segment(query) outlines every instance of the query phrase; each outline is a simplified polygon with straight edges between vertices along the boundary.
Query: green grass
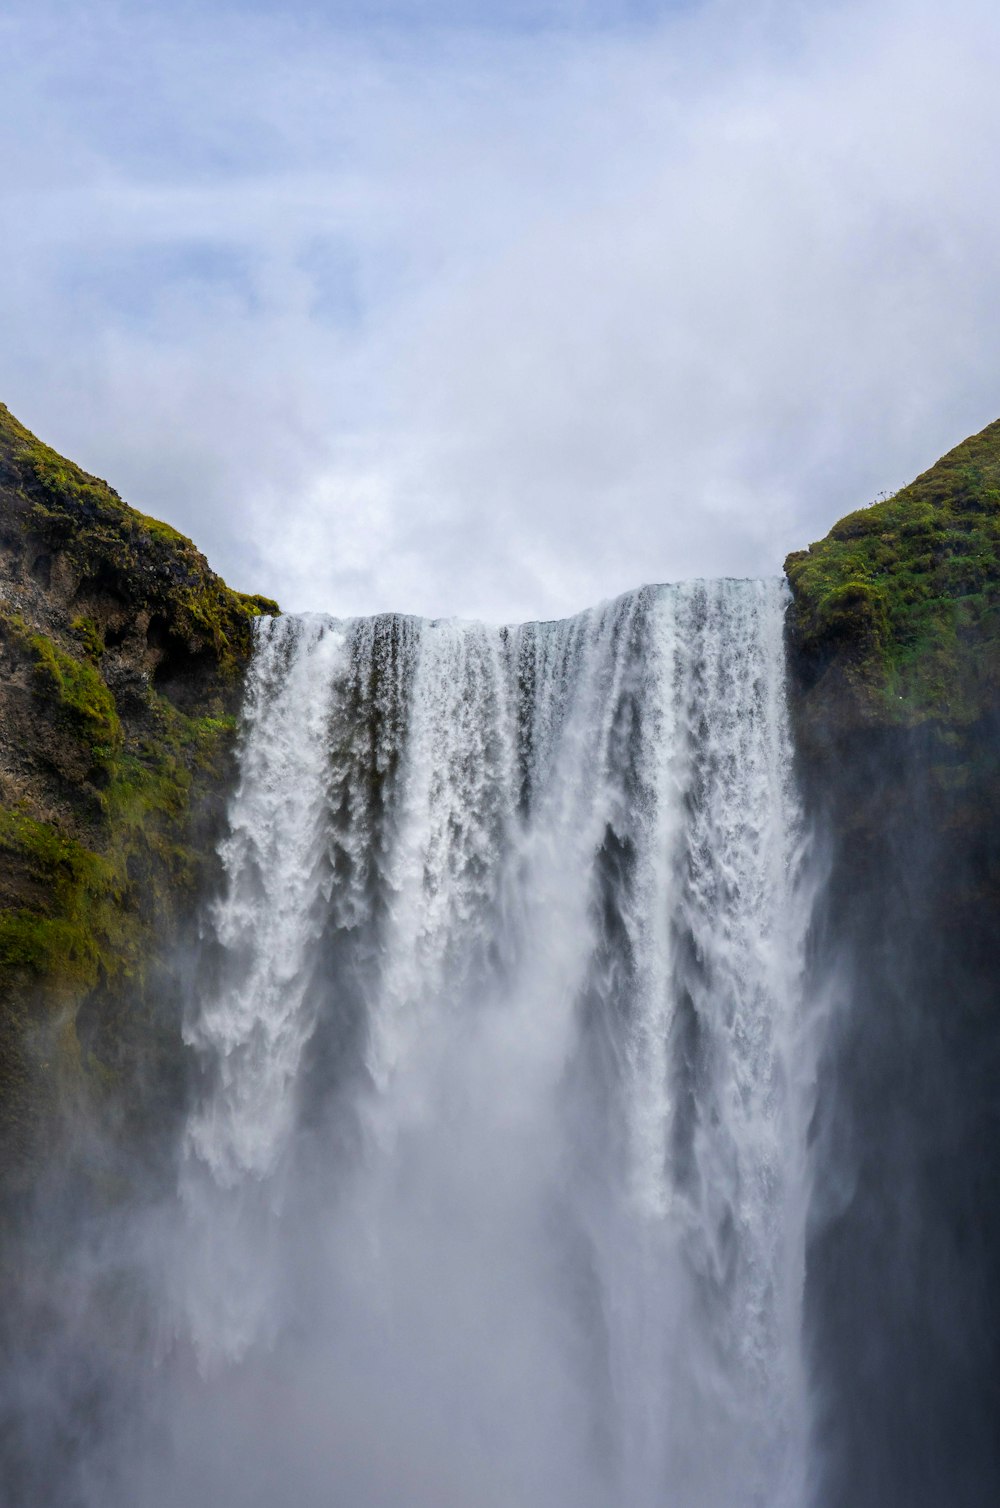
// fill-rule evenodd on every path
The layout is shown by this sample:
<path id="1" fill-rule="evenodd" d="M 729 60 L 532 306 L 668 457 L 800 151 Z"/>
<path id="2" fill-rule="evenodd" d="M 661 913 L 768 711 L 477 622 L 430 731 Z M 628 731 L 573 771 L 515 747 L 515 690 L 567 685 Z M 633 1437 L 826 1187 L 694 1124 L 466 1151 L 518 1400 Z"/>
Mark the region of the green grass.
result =
<path id="1" fill-rule="evenodd" d="M 1000 630 L 1000 421 L 960 445 L 927 472 L 889 498 L 846 516 L 833 527 L 826 539 L 788 557 L 786 569 L 793 594 L 798 641 L 809 655 L 847 655 L 858 685 L 895 721 L 914 722 L 931 716 L 966 723 L 979 716 L 985 691 L 996 685 Z"/>

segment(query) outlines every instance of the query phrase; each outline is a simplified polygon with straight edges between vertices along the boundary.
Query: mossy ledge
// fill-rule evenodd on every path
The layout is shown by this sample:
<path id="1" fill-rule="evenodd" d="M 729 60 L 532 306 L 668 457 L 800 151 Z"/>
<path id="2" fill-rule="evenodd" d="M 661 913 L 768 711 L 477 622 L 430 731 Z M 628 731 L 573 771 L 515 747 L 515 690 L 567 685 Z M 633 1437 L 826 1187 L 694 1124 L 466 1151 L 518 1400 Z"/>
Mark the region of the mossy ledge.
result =
<path id="1" fill-rule="evenodd" d="M 844 913 L 863 895 L 876 919 L 889 914 L 882 886 L 921 887 L 928 930 L 943 948 L 948 938 L 967 960 L 982 959 L 981 978 L 995 981 L 996 919 L 1000 912 L 1000 420 L 959 445 L 895 495 L 843 517 L 820 542 L 789 556 L 786 565 L 792 596 L 788 619 L 791 708 L 803 788 L 814 825 L 829 851 L 831 896 L 843 892 Z"/>
<path id="2" fill-rule="evenodd" d="M 0 1182 L 19 1184 L 43 1150 L 49 1155 L 69 1120 L 78 1132 L 88 1108 L 138 1129 L 177 1072 L 185 931 L 213 875 L 214 845 L 229 779 L 238 705 L 256 617 L 279 610 L 271 600 L 231 591 L 183 535 L 127 506 L 111 488 L 42 444 L 0 404 Z"/>
<path id="3" fill-rule="evenodd" d="M 785 568 L 793 595 L 792 640 L 800 682 L 808 696 L 818 691 L 828 708 L 835 700 L 841 728 L 935 725 L 957 729 L 971 727 L 1000 696 L 1000 424 L 999 420 L 953 449 L 931 468 L 894 495 L 842 518 L 822 541 L 788 556 Z"/>

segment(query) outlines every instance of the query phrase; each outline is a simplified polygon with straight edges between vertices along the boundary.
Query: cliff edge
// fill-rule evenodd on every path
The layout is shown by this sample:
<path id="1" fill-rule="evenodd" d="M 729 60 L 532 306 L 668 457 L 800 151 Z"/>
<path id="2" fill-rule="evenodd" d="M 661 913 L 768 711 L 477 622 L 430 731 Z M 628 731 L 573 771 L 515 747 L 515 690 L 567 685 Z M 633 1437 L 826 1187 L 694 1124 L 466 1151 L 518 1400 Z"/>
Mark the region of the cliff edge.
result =
<path id="1" fill-rule="evenodd" d="M 852 512 L 835 524 L 824 540 L 787 556 L 786 571 L 793 595 L 792 636 L 805 730 L 824 740 L 875 728 L 912 727 L 928 722 L 957 730 L 973 726 L 1000 701 L 1000 424 L 999 420 L 955 448 L 908 486 L 871 506 Z"/>
<path id="2" fill-rule="evenodd" d="M 896 495 L 842 518 L 825 539 L 788 557 L 791 706 L 803 785 L 822 871 L 813 924 L 808 1000 L 826 1015 L 811 1147 L 815 1172 L 806 1273 L 807 1312 L 814 1365 L 817 1459 L 823 1463 L 822 1500 L 832 1508 L 884 1508 L 886 1493 L 909 1508 L 977 1507 L 1000 1491 L 1000 1025 L 996 1012 L 1000 973 L 1000 422 L 965 441 Z"/>
<path id="3" fill-rule="evenodd" d="M 251 652 L 253 619 L 276 604 L 230 591 L 188 539 L 125 504 L 114 490 L 41 443 L 0 404 L 0 1178 L 28 1168 L 42 1138 L 49 1153 L 67 1116 L 97 1096 L 103 1114 L 142 1115 L 142 1084 L 163 1076 L 135 1070 L 159 1054 L 168 1080 L 171 1043 L 177 1036 L 177 966 L 164 978 L 170 951 L 178 947 L 211 868 L 244 666 Z"/>

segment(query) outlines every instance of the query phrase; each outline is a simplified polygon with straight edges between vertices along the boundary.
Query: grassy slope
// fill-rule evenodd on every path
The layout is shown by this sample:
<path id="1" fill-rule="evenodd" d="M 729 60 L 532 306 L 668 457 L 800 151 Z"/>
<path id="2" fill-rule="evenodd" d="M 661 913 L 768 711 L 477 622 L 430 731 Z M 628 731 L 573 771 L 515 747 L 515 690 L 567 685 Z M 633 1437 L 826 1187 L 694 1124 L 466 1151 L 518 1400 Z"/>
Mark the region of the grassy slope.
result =
<path id="1" fill-rule="evenodd" d="M 787 557 L 786 570 L 793 594 L 793 630 L 800 656 L 814 682 L 835 664 L 853 698 L 853 716 L 865 722 L 906 725 L 934 719 L 961 727 L 975 722 L 1000 692 L 1000 420 L 962 443 L 896 495 L 841 519 L 824 540 Z"/>

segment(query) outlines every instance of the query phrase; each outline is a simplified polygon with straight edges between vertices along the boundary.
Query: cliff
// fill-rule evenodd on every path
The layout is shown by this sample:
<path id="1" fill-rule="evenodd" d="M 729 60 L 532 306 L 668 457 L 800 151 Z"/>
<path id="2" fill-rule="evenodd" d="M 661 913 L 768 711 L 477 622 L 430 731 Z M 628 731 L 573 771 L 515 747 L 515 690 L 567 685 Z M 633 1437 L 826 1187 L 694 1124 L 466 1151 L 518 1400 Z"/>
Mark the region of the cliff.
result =
<path id="1" fill-rule="evenodd" d="M 1000 424 L 1000 420 L 961 444 L 897 494 L 841 518 L 823 541 L 787 556 L 786 570 L 794 598 L 793 634 L 809 726 L 813 709 L 823 706 L 823 723 L 835 699 L 839 734 L 877 726 L 911 728 L 928 721 L 958 729 L 973 725 L 1000 697 Z"/>
<path id="2" fill-rule="evenodd" d="M 149 1118 L 151 1086 L 170 1083 L 182 983 L 177 951 L 209 875 L 253 619 L 276 605 L 229 590 L 186 537 L 126 505 L 110 487 L 44 446 L 0 405 L 0 1175 L 9 1181 L 29 1169 L 42 1141 L 49 1154 L 69 1113 L 98 1100 L 103 1117 Z"/>
<path id="3" fill-rule="evenodd" d="M 925 1508 L 1000 1501 L 1000 1029 L 996 1006 L 1000 977 L 1000 427 L 998 422 L 963 443 L 895 496 L 844 517 L 824 540 L 787 558 L 792 705 L 803 784 L 824 874 L 813 929 L 810 996 L 827 1014 L 813 1137 L 814 1190 L 807 1272 L 807 1304 L 813 1343 L 823 1501 L 832 1508 L 880 1508 L 889 1501 Z"/>

